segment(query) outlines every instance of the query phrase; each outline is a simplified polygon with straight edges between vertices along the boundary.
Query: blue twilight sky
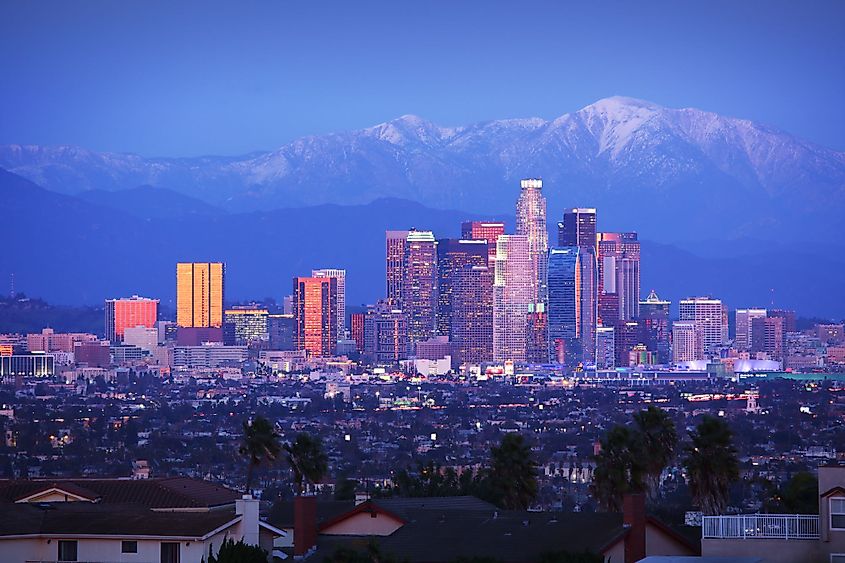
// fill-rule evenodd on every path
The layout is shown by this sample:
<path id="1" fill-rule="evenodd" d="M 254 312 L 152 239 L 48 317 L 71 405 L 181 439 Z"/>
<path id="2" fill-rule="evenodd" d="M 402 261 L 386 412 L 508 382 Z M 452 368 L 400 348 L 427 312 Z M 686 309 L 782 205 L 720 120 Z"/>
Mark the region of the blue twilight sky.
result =
<path id="1" fill-rule="evenodd" d="M 554 117 L 614 94 L 638 97 L 676 108 L 691 106 L 763 122 L 839 150 L 845 150 L 845 1 L 652 1 L 585 2 L 355 1 L 190 2 L 176 1 L 69 1 L 6 0 L 0 4 L 0 143 L 74 144 L 97 150 L 137 152 L 149 156 L 189 156 L 203 154 L 235 154 L 274 148 L 300 136 L 368 126 L 411 112 L 447 126 L 508 117 Z"/>

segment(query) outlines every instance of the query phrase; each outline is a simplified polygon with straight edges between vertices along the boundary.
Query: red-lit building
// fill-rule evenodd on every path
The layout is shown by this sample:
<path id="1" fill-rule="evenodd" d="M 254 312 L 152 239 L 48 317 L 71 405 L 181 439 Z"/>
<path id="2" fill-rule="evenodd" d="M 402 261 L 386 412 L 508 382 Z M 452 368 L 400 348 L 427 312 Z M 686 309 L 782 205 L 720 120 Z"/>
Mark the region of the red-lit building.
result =
<path id="1" fill-rule="evenodd" d="M 488 243 L 487 251 L 488 253 L 488 266 L 491 270 L 495 267 L 496 247 L 498 236 L 504 235 L 504 222 L 499 222 L 468 221 L 462 223 L 461 239 L 484 240 Z"/>
<path id="2" fill-rule="evenodd" d="M 129 298 L 105 300 L 105 337 L 114 343 L 122 341 L 125 329 L 140 326 L 151 328 L 155 326 L 157 319 L 157 309 L 159 300 L 140 297 L 136 295 Z"/>
<path id="3" fill-rule="evenodd" d="M 364 352 L 365 338 L 365 319 L 366 317 L 365 313 L 352 313 L 350 317 L 351 335 L 356 344 L 356 349 L 360 352 Z"/>
<path id="4" fill-rule="evenodd" d="M 295 345 L 297 350 L 306 350 L 310 356 L 327 357 L 333 355 L 336 347 L 337 327 L 337 278 L 329 277 L 295 277 L 293 281 L 293 310 L 295 334 Z"/>

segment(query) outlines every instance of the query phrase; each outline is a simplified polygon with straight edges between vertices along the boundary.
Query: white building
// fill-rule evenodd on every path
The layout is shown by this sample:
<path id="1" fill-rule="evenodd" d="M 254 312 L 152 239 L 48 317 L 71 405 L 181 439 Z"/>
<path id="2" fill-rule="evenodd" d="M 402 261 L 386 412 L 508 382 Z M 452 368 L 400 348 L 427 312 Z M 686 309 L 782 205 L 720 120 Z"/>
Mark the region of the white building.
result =
<path id="1" fill-rule="evenodd" d="M 721 346 L 728 342 L 728 325 L 727 312 L 721 300 L 708 297 L 693 297 L 679 301 L 679 320 L 694 322 L 701 334 L 705 353 L 711 354 Z"/>
<path id="2" fill-rule="evenodd" d="M 158 346 L 159 331 L 157 327 L 136 326 L 124 329 L 124 335 L 123 344 L 136 346 L 151 353 Z"/>
<path id="3" fill-rule="evenodd" d="M 500 235 L 497 241 L 494 286 L 493 335 L 493 355 L 496 362 L 511 360 L 515 362 L 526 362 L 527 329 L 526 321 L 529 308 L 534 292 L 534 287 L 528 237 L 523 235 Z"/>
<path id="4" fill-rule="evenodd" d="M 173 349 L 173 366 L 188 368 L 210 368 L 243 363 L 247 360 L 248 354 L 247 346 L 226 346 L 215 343 L 207 343 L 200 346 L 178 346 Z"/>
<path id="5" fill-rule="evenodd" d="M 752 331 L 753 319 L 758 318 L 765 318 L 767 315 L 767 309 L 760 309 L 748 308 L 746 309 L 737 309 L 735 313 L 736 327 L 736 335 L 734 343 L 734 347 L 738 350 L 743 351 L 747 351 L 751 349 L 752 343 Z"/>

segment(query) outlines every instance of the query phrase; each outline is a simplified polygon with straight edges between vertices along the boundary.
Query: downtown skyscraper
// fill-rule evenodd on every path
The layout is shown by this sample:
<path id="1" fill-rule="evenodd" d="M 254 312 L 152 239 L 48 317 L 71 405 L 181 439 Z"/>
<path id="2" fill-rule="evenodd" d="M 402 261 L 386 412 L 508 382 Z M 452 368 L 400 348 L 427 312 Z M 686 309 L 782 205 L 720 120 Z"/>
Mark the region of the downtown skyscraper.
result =
<path id="1" fill-rule="evenodd" d="M 714 354 L 718 348 L 728 342 L 728 327 L 727 312 L 721 300 L 708 297 L 693 297 L 679 301 L 679 320 L 694 323 L 695 327 L 701 334 L 703 349 L 706 354 Z"/>
<path id="2" fill-rule="evenodd" d="M 581 249 L 575 245 L 563 248 L 554 248 L 549 251 L 548 276 L 548 328 L 549 352 L 551 360 L 571 368 L 581 363 L 593 363 L 595 355 L 595 336 L 596 332 L 594 294 L 594 257 L 591 251 Z"/>
<path id="3" fill-rule="evenodd" d="M 131 298 L 111 299 L 105 301 L 105 337 L 113 343 L 117 343 L 123 340 L 126 329 L 142 326 L 150 328 L 156 325 L 159 300 L 133 296 Z"/>
<path id="4" fill-rule="evenodd" d="M 337 279 L 332 277 L 294 277 L 293 282 L 293 302 L 294 338 L 296 350 L 305 350 L 310 356 L 321 357 L 333 356 L 337 342 Z"/>
<path id="5" fill-rule="evenodd" d="M 464 364 L 480 364 L 493 358 L 493 282 L 494 272 L 485 265 L 481 266 L 467 264 L 457 271 L 453 283 L 451 334 L 453 367 L 457 368 Z"/>
<path id="6" fill-rule="evenodd" d="M 532 304 L 544 304 L 546 299 L 546 275 L 548 244 L 548 233 L 546 223 L 546 201 L 542 193 L 542 179 L 523 179 L 520 183 L 520 195 L 517 201 L 516 210 L 516 234 L 524 236 L 528 239 L 528 254 L 532 272 Z"/>
<path id="7" fill-rule="evenodd" d="M 452 332 L 453 320 L 462 313 L 465 295 L 456 291 L 456 285 L 459 275 L 466 266 L 488 267 L 488 255 L 487 242 L 483 240 L 469 239 L 442 239 L 437 242 L 438 299 L 437 316 L 437 335 L 445 336 L 452 340 Z M 490 281 L 492 289 L 492 278 Z"/>
<path id="8" fill-rule="evenodd" d="M 337 340 L 341 340 L 345 337 L 346 319 L 346 269 L 327 268 L 325 269 L 316 269 L 312 270 L 312 277 L 331 277 L 337 279 Z"/>
<path id="9" fill-rule="evenodd" d="M 402 283 L 404 276 L 405 252 L 409 231 L 400 231 L 395 230 L 386 232 L 386 299 L 393 306 L 400 306 L 402 298 Z"/>
<path id="10" fill-rule="evenodd" d="M 656 353 L 658 363 L 669 363 L 671 359 L 671 337 L 670 314 L 670 302 L 659 298 L 656 292 L 652 289 L 645 300 L 641 301 L 639 319 L 642 332 L 642 339 L 648 350 Z"/>
<path id="11" fill-rule="evenodd" d="M 536 294 L 530 257 L 528 237 L 523 235 L 502 235 L 498 237 L 494 284 L 493 335 L 493 361 L 501 362 L 510 360 L 517 363 L 526 361 L 527 329 L 527 316 L 530 305 Z"/>
<path id="12" fill-rule="evenodd" d="M 407 329 L 409 344 L 413 345 L 417 342 L 433 337 L 436 331 L 437 291 L 437 243 L 432 232 L 412 230 L 407 234 L 404 250 L 401 284 L 401 309 L 407 317 Z"/>
<path id="13" fill-rule="evenodd" d="M 639 317 L 640 284 L 640 245 L 635 232 L 615 233 L 601 233 L 596 235 L 597 252 L 597 275 L 598 279 L 597 294 L 598 317 L 603 326 L 612 326 L 621 321 L 629 321 Z"/>
<path id="14" fill-rule="evenodd" d="M 467 221 L 462 223 L 461 228 L 461 238 L 468 240 L 485 240 L 488 244 L 488 266 L 492 272 L 495 268 L 496 252 L 496 247 L 498 236 L 504 234 L 504 222 L 475 221 Z"/>
<path id="15" fill-rule="evenodd" d="M 223 323 L 224 297 L 224 285 L 225 267 L 223 263 L 216 262 L 212 263 L 177 263 L 177 325 L 181 327 L 203 328 L 208 327 L 221 327 Z"/>

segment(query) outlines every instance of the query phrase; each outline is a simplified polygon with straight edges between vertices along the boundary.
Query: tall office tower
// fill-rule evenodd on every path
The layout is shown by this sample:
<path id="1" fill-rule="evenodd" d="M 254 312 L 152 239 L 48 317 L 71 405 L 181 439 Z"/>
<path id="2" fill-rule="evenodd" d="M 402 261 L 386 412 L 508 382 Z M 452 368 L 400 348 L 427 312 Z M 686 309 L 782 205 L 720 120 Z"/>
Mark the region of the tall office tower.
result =
<path id="1" fill-rule="evenodd" d="M 295 324 L 293 314 L 268 314 L 267 325 L 270 350 L 288 351 L 295 350 Z"/>
<path id="2" fill-rule="evenodd" d="M 639 319 L 642 327 L 644 343 L 648 350 L 656 354 L 657 362 L 663 364 L 671 362 L 671 348 L 670 343 L 671 331 L 669 318 L 670 314 L 670 302 L 661 300 L 653 289 L 652 289 L 646 299 L 640 302 L 640 312 Z"/>
<path id="3" fill-rule="evenodd" d="M 775 318 L 784 318 L 784 325 L 783 327 L 784 333 L 797 332 L 795 311 L 782 309 L 769 309 L 767 315 L 767 316 Z"/>
<path id="4" fill-rule="evenodd" d="M 752 321 L 752 333 L 751 352 L 763 352 L 769 355 L 772 359 L 779 360 L 783 360 L 783 354 L 785 335 L 783 328 L 784 324 L 784 319 L 780 317 L 755 317 Z"/>
<path id="5" fill-rule="evenodd" d="M 466 265 L 458 271 L 454 281 L 451 333 L 453 367 L 457 368 L 464 364 L 479 364 L 493 360 L 493 270 L 485 266 Z"/>
<path id="6" fill-rule="evenodd" d="M 721 300 L 708 297 L 693 297 L 679 301 L 679 321 L 693 321 L 701 332 L 705 354 L 712 354 L 728 341 L 728 330 L 727 315 Z"/>
<path id="7" fill-rule="evenodd" d="M 297 350 L 306 350 L 309 355 L 319 357 L 333 356 L 337 342 L 337 278 L 294 277 L 293 282 L 293 311 L 295 331 L 295 346 Z"/>
<path id="8" fill-rule="evenodd" d="M 526 329 L 527 333 L 526 356 L 526 362 L 534 364 L 547 363 L 549 359 L 548 332 L 548 316 L 543 303 L 533 303 L 529 305 Z"/>
<path id="9" fill-rule="evenodd" d="M 596 208 L 572 208 L 564 213 L 563 221 L 558 223 L 558 247 L 565 247 L 577 246 L 583 249 L 593 249 L 595 253 L 596 237 Z"/>
<path id="10" fill-rule="evenodd" d="M 351 338 L 356 342 L 356 350 L 359 352 L 363 352 L 365 339 L 365 313 L 352 313 L 350 316 Z"/>
<path id="11" fill-rule="evenodd" d="M 231 324 L 234 330 L 234 345 L 247 345 L 253 342 L 269 340 L 268 325 L 269 311 L 264 308 L 260 308 L 249 306 L 236 306 L 224 311 L 224 323 Z"/>
<path id="12" fill-rule="evenodd" d="M 585 361 L 585 330 L 585 326 L 589 312 L 584 310 L 585 306 L 589 307 L 589 300 L 585 300 L 583 293 L 584 286 L 582 278 L 584 271 L 582 258 L 593 256 L 588 252 L 582 253 L 578 247 L 570 246 L 565 248 L 552 248 L 549 252 L 548 280 L 549 288 L 549 307 L 548 311 L 549 321 L 549 356 L 553 361 L 572 368 Z"/>
<path id="13" fill-rule="evenodd" d="M 402 311 L 394 308 L 386 301 L 379 301 L 376 305 L 368 309 L 364 322 L 364 356 L 375 363 L 392 365 L 407 358 L 408 342 L 406 317 Z"/>
<path id="14" fill-rule="evenodd" d="M 700 326 L 695 321 L 675 321 L 672 326 L 672 342 L 673 360 L 675 363 L 680 362 L 692 361 L 705 359 L 705 353 L 703 339 L 703 334 Z"/>
<path id="15" fill-rule="evenodd" d="M 634 231 L 624 233 L 598 233 L 596 242 L 598 251 L 597 262 L 598 286 L 597 294 L 599 318 L 604 325 L 612 326 L 618 321 L 625 321 L 638 318 L 639 310 L 640 280 L 640 244 Z"/>
<path id="16" fill-rule="evenodd" d="M 735 312 L 735 332 L 734 347 L 738 350 L 743 351 L 747 351 L 751 349 L 753 338 L 753 320 L 757 318 L 764 318 L 768 315 L 766 309 L 737 309 Z"/>
<path id="17" fill-rule="evenodd" d="M 495 271 L 496 247 L 498 236 L 504 234 L 504 223 L 500 222 L 467 221 L 462 223 L 461 234 L 461 239 L 478 240 L 483 240 L 487 241 L 488 247 L 488 263 L 487 265 L 491 272 Z"/>
<path id="18" fill-rule="evenodd" d="M 611 369 L 616 366 L 615 345 L 615 329 L 612 327 L 599 326 L 596 330 L 596 365 L 597 369 Z"/>
<path id="19" fill-rule="evenodd" d="M 409 345 L 413 345 L 419 341 L 428 339 L 435 335 L 436 326 L 437 294 L 437 243 L 432 232 L 412 230 L 408 232 L 405 246 L 404 265 L 401 284 L 402 288 L 401 308 L 407 319 Z"/>
<path id="20" fill-rule="evenodd" d="M 465 239 L 445 239 L 437 242 L 438 299 L 437 316 L 437 334 L 451 338 L 452 334 L 451 328 L 454 316 L 455 284 L 458 273 L 467 266 L 487 267 L 487 242 L 483 240 Z"/>
<path id="21" fill-rule="evenodd" d="M 159 300 L 140 297 L 136 295 L 129 298 L 105 300 L 105 337 L 113 343 L 122 341 L 125 329 L 139 326 L 154 327 L 157 321 L 157 311 Z"/>
<path id="22" fill-rule="evenodd" d="M 181 327 L 221 327 L 223 322 L 224 285 L 225 269 L 224 263 L 177 263 L 177 325 Z"/>
<path id="23" fill-rule="evenodd" d="M 346 320 L 345 294 L 345 287 L 346 269 L 317 269 L 312 271 L 312 277 L 332 277 L 337 279 L 337 340 L 345 339 Z"/>
<path id="24" fill-rule="evenodd" d="M 507 361 L 526 362 L 526 323 L 529 305 L 532 301 L 533 294 L 532 273 L 529 252 L 528 238 L 523 235 L 500 235 L 498 239 L 493 291 L 494 295 L 493 328 L 493 361 L 502 362 Z"/>
<path id="25" fill-rule="evenodd" d="M 529 256 L 535 288 L 533 290 L 532 303 L 546 303 L 546 275 L 548 244 L 548 233 L 546 225 L 546 201 L 542 193 L 542 179 L 523 179 L 520 183 L 521 189 L 516 208 L 516 234 L 528 237 Z"/>
<path id="26" fill-rule="evenodd" d="M 638 321 L 619 321 L 615 327 L 614 334 L 615 338 L 614 342 L 615 358 L 616 366 L 623 367 L 628 367 L 630 364 L 630 352 L 637 346 L 641 344 L 641 337 L 642 333 L 640 325 Z"/>
<path id="27" fill-rule="evenodd" d="M 392 306 L 401 307 L 402 293 L 402 283 L 404 275 L 405 253 L 407 239 L 410 231 L 386 231 L 386 296 L 387 300 Z"/>

